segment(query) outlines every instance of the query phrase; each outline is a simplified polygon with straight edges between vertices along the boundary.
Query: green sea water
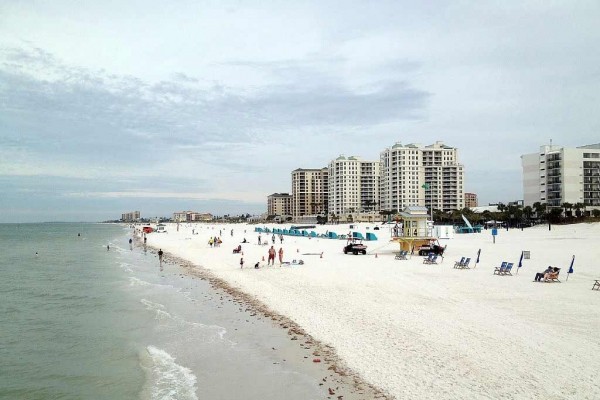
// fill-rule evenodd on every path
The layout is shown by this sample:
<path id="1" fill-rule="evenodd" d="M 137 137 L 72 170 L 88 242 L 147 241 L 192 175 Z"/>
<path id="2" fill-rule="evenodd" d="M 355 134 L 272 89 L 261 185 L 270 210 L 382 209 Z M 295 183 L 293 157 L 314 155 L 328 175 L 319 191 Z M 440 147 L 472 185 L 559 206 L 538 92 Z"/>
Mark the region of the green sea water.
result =
<path id="1" fill-rule="evenodd" d="M 124 234 L 122 226 L 90 224 L 0 224 L 0 242 L 2 249 L 0 292 L 0 399 L 94 399 L 137 398 L 144 383 L 144 374 L 138 362 L 139 327 L 146 320 L 139 312 L 138 304 L 124 289 L 123 271 L 115 267 L 116 251 L 106 251 L 107 244 Z"/>
<path id="2" fill-rule="evenodd" d="M 223 399 L 267 400 L 283 398 L 297 400 L 324 398 L 319 382 L 306 365 L 290 362 L 287 350 L 291 345 L 288 335 L 267 320 L 252 316 L 250 312 L 210 286 L 207 282 L 188 276 L 177 264 L 167 264 L 161 270 L 155 251 L 140 244 L 129 244 L 133 230 L 122 225 L 48 223 L 44 224 L 0 224 L 0 399 L 35 400 L 107 399 L 174 400 Z"/>

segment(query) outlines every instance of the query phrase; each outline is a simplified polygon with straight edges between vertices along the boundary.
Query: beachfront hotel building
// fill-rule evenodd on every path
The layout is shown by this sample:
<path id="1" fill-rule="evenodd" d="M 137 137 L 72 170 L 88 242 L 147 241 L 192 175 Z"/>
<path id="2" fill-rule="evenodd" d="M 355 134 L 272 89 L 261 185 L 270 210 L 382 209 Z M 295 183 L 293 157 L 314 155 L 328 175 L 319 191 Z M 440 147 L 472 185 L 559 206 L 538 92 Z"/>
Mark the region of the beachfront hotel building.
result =
<path id="1" fill-rule="evenodd" d="M 292 171 L 292 204 L 291 209 L 293 218 L 297 220 L 305 216 L 314 216 L 326 213 L 328 209 L 328 168 L 314 169 L 299 169 Z"/>
<path id="2" fill-rule="evenodd" d="M 380 175 L 379 161 L 364 161 L 357 157 L 352 156 L 346 157 L 342 155 L 329 163 L 328 168 L 328 213 L 338 215 L 374 211 L 378 210 L 379 202 L 379 173 Z"/>
<path id="3" fill-rule="evenodd" d="M 173 222 L 209 222 L 213 220 L 212 214 L 208 213 L 201 213 L 193 211 L 182 211 L 178 212 L 173 212 Z"/>
<path id="4" fill-rule="evenodd" d="M 524 205 L 530 206 L 537 202 L 544 203 L 550 207 L 560 207 L 565 203 L 575 204 L 580 203 L 584 204 L 588 210 L 593 209 L 600 209 L 600 143 L 572 148 L 550 145 L 541 146 L 539 152 L 523 155 L 521 157 L 523 176 Z"/>
<path id="5" fill-rule="evenodd" d="M 277 216 L 292 215 L 292 195 L 285 193 L 273 193 L 267 197 L 267 215 Z"/>
<path id="6" fill-rule="evenodd" d="M 410 144 L 404 145 L 397 143 L 380 153 L 380 209 L 399 212 L 409 206 L 426 206 L 432 213 L 432 210 L 450 211 L 464 208 L 464 166 L 458 162 L 458 149 L 446 145 L 438 141 L 432 145 Z"/>
<path id="7" fill-rule="evenodd" d="M 141 218 L 141 216 L 140 211 L 132 211 L 134 212 L 123 213 L 121 219 L 124 222 L 136 222 L 140 220 Z"/>
<path id="8" fill-rule="evenodd" d="M 477 195 L 478 194 L 465 192 L 465 207 L 468 208 L 472 209 L 473 208 L 478 207 L 478 200 Z"/>

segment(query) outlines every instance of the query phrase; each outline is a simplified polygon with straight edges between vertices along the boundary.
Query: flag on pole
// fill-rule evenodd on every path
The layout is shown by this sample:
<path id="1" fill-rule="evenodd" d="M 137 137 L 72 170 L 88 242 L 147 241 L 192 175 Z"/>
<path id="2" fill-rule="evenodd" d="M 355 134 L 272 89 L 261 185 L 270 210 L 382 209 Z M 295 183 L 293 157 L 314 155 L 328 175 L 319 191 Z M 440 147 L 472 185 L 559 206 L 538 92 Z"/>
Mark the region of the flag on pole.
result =
<path id="1" fill-rule="evenodd" d="M 568 271 L 566 280 L 568 280 L 569 274 L 572 274 L 574 271 L 573 267 L 575 258 L 575 255 L 573 255 L 572 260 L 570 264 L 570 266 Z"/>

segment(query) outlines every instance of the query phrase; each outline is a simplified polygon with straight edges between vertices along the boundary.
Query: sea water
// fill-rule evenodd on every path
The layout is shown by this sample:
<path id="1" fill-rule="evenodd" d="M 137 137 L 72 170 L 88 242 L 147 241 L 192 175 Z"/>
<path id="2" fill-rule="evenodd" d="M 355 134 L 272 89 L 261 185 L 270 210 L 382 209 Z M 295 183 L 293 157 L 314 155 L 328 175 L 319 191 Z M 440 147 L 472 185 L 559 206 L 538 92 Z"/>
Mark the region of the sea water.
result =
<path id="1" fill-rule="evenodd" d="M 265 322 L 251 317 L 225 295 L 214 291 L 206 282 L 186 276 L 177 265 L 159 266 L 156 254 L 143 246 L 130 245 L 131 230 L 118 224 L 0 224 L 1 256 L 0 267 L 0 399 L 191 399 L 307 399 L 323 397 L 312 376 L 302 369 L 286 363 L 273 349 L 285 346 L 285 334 Z"/>

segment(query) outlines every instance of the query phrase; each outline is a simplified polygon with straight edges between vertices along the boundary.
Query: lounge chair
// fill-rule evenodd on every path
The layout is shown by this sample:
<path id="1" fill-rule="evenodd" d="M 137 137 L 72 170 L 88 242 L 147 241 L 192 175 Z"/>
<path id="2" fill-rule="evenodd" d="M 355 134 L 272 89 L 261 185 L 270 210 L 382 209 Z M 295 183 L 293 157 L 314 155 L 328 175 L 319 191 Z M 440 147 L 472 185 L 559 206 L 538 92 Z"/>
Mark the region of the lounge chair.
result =
<path id="1" fill-rule="evenodd" d="M 456 266 L 455 267 L 455 268 L 460 269 L 470 269 L 469 265 L 471 260 L 472 259 L 467 257 L 462 263 Z"/>
<path id="2" fill-rule="evenodd" d="M 595 282 L 592 288 L 592 290 L 600 290 L 600 280 L 595 280 Z"/>
<path id="3" fill-rule="evenodd" d="M 460 260 L 455 262 L 454 267 L 454 268 L 458 268 L 459 266 L 463 264 L 466 258 L 462 256 Z"/>
<path id="4" fill-rule="evenodd" d="M 558 276 L 560 272 L 560 268 L 557 268 L 556 267 L 555 272 L 549 273 L 548 272 L 547 277 L 544 278 L 544 282 L 556 282 L 561 283 L 561 282 L 558 278 Z"/>
<path id="5" fill-rule="evenodd" d="M 402 250 L 404 251 L 400 251 L 397 255 L 396 253 L 395 259 L 398 260 L 407 260 L 408 251 Z"/>
<path id="6" fill-rule="evenodd" d="M 506 268 L 508 264 L 508 263 L 503 261 L 500 267 L 495 267 L 494 274 L 497 275 L 503 275 Z"/>
<path id="7" fill-rule="evenodd" d="M 423 260 L 423 263 L 426 264 L 437 264 L 438 255 L 436 254 L 430 254 L 428 257 Z"/>

